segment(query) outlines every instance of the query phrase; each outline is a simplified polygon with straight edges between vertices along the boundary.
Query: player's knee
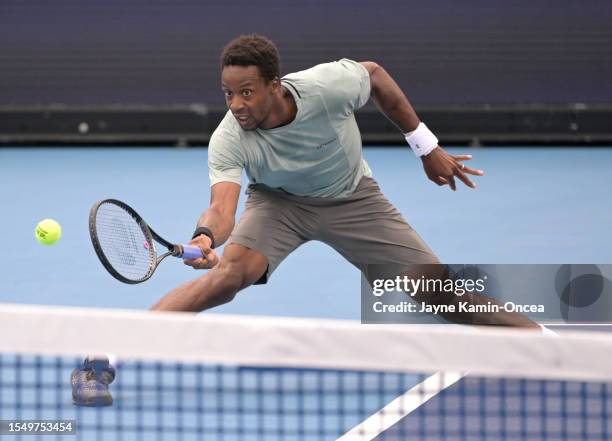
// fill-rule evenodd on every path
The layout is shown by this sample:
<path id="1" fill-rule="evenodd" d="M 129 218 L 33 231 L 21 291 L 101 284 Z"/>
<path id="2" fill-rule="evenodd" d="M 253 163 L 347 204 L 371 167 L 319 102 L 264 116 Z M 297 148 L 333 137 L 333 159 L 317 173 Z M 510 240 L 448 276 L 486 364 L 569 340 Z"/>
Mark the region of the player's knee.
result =
<path id="1" fill-rule="evenodd" d="M 217 279 L 221 285 L 219 290 L 217 290 L 220 302 L 225 303 L 230 302 L 240 290 L 248 286 L 245 268 L 240 262 L 222 262 L 214 269 L 217 273 Z"/>

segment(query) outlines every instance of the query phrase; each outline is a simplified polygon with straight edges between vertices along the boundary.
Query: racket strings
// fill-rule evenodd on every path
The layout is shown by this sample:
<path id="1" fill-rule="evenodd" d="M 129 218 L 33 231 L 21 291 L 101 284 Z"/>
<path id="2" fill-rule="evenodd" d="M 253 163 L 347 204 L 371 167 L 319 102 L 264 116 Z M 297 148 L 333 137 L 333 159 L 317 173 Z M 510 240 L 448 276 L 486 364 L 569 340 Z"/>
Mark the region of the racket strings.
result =
<path id="1" fill-rule="evenodd" d="M 156 263 L 156 254 L 152 241 L 146 236 L 137 220 L 133 218 L 131 214 L 119 206 L 109 203 L 104 203 L 98 209 L 96 215 L 96 230 L 99 244 L 107 260 L 114 270 L 126 278 L 136 281 L 146 278 L 154 268 Z"/>

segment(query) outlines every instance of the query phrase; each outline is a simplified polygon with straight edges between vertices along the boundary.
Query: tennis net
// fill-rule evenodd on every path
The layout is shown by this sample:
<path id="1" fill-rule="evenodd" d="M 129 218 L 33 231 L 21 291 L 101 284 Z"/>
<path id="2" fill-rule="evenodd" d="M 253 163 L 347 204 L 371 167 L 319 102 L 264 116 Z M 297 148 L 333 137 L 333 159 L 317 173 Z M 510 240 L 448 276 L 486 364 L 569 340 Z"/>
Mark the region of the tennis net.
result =
<path id="1" fill-rule="evenodd" d="M 612 437 L 612 400 L 610 396 L 612 336 L 601 333 L 564 333 L 556 337 L 523 330 L 411 325 L 362 325 L 351 322 L 322 320 L 186 314 L 2 305 L 0 311 L 0 407 L 1 433 L 15 439 L 31 439 L 25 430 L 15 431 L 15 423 L 62 420 L 73 423 L 72 440 L 339 440 L 348 441 L 381 440 L 606 440 Z M 86 408 L 72 405 L 70 372 L 87 353 L 114 353 L 120 361 L 115 381 L 110 386 L 115 401 L 112 407 Z M 40 439 L 65 439 L 67 434 L 43 434 Z"/>

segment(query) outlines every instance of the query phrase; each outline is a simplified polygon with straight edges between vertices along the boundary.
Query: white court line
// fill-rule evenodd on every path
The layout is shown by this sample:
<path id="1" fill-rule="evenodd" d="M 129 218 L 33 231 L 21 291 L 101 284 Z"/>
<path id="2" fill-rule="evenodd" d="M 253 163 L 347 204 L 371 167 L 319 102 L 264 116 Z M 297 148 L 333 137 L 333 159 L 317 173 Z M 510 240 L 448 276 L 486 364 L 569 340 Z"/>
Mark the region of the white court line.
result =
<path id="1" fill-rule="evenodd" d="M 431 399 L 466 376 L 466 373 L 454 372 L 451 371 L 447 372 L 439 372 L 432 375 L 400 396 L 337 439 L 337 441 L 370 441 L 388 429 Z"/>
<path id="2" fill-rule="evenodd" d="M 436 373 L 398 397 L 386 406 L 340 437 L 336 441 L 370 441 L 387 430 L 399 421 L 448 388 L 469 374 L 455 371 L 445 371 Z M 544 335 L 557 337 L 559 335 L 542 325 Z"/>

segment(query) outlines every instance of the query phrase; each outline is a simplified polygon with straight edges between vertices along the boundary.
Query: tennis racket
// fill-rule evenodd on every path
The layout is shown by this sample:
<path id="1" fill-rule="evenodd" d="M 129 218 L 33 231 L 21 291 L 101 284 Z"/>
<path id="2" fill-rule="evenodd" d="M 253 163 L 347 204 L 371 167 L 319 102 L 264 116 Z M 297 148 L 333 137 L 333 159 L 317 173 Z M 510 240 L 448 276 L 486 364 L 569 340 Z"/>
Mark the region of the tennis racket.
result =
<path id="1" fill-rule="evenodd" d="M 98 257 L 103 265 L 111 275 L 121 282 L 132 284 L 144 282 L 151 277 L 162 260 L 169 256 L 187 259 L 202 258 L 203 254 L 199 247 L 170 243 L 154 232 L 135 210 L 123 202 L 113 199 L 106 199 L 96 202 L 91 208 L 89 218 L 89 230 L 93 246 Z M 155 241 L 168 250 L 162 254 L 158 256 L 155 246 Z"/>

